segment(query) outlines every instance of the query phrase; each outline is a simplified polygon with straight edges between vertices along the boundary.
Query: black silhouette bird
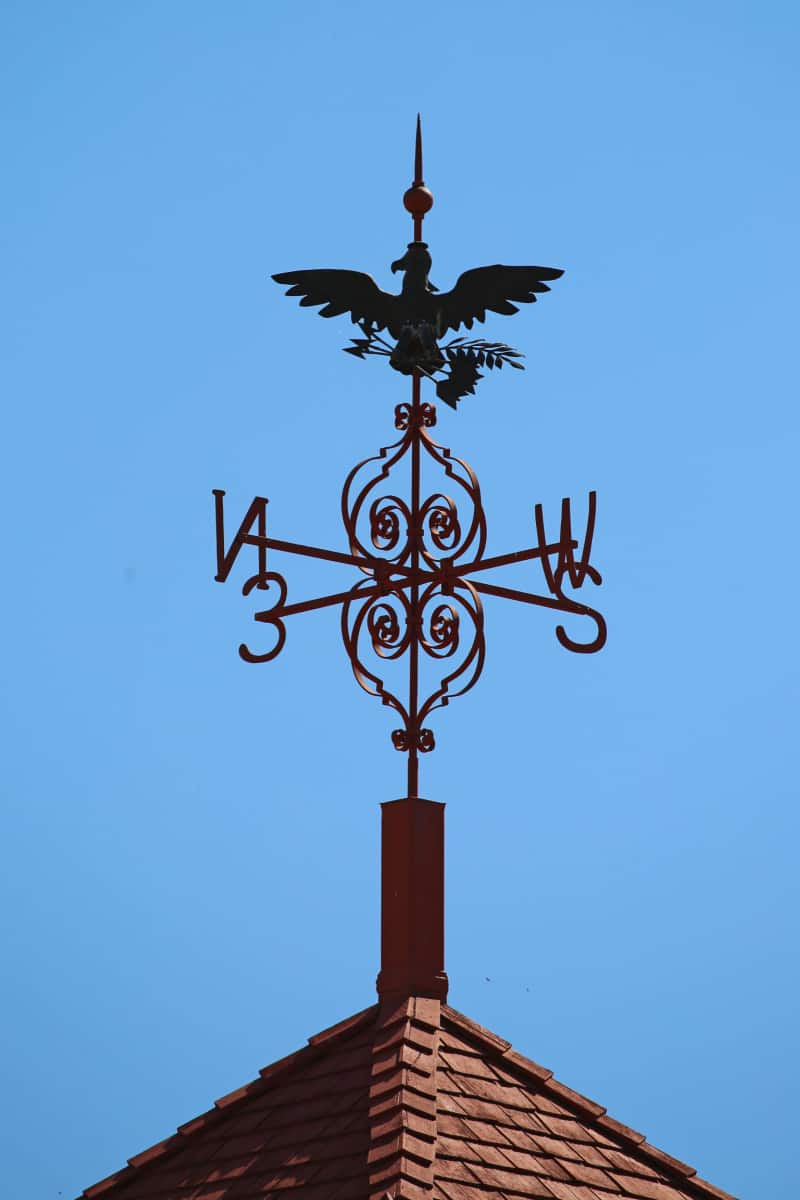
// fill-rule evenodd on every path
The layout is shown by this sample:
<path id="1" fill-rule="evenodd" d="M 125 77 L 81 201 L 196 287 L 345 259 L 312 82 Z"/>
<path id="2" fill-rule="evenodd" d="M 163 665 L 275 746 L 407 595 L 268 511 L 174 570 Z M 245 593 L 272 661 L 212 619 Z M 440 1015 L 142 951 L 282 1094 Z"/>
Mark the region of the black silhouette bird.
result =
<path id="1" fill-rule="evenodd" d="M 427 372 L 439 371 L 446 362 L 437 342 L 449 330 L 457 331 L 462 325 L 471 330 L 474 321 L 484 322 L 487 310 L 508 316 L 519 311 L 515 304 L 535 302 L 537 295 L 550 290 L 546 282 L 559 278 L 564 271 L 550 267 L 492 265 L 465 271 L 450 291 L 442 293 L 428 279 L 432 262 L 426 242 L 416 241 L 409 244 L 406 254 L 391 265 L 392 272 L 404 271 L 402 290 L 398 295 L 384 292 L 367 273 L 333 269 L 301 270 L 276 274 L 271 277 L 280 284 L 289 284 L 287 295 L 300 297 L 301 307 L 320 307 L 319 316 L 328 317 L 349 314 L 353 323 L 359 324 L 369 340 L 375 331 L 386 329 L 395 341 L 390 358 L 391 365 L 406 375 L 419 368 Z"/>

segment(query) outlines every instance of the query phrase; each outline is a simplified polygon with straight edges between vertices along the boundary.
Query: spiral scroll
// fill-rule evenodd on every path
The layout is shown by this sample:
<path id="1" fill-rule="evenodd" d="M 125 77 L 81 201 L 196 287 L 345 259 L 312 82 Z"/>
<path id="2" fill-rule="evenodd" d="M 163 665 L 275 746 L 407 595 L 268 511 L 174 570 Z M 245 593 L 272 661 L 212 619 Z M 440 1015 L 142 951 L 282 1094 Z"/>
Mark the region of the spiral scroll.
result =
<path id="1" fill-rule="evenodd" d="M 485 549 L 486 525 L 478 480 L 471 468 L 433 440 L 427 431 L 437 421 L 433 404 L 400 404 L 395 409 L 395 425 L 404 434 L 398 441 L 380 450 L 379 454 L 362 461 L 350 472 L 343 487 L 341 509 L 342 517 L 352 554 L 368 559 L 380 558 L 397 566 L 407 566 L 415 550 L 429 566 L 435 567 L 445 555 L 452 561 L 463 559 L 469 553 L 479 559 Z M 458 499 L 470 515 L 465 524 L 456 499 L 442 492 L 434 493 L 418 506 L 415 520 L 408 504 L 395 494 L 381 494 L 380 487 L 417 448 L 428 461 L 441 469 L 457 490 Z"/>
<path id="2" fill-rule="evenodd" d="M 428 431 L 436 422 L 435 406 L 416 401 L 395 407 L 395 425 L 402 437 L 353 469 L 342 491 L 342 516 L 352 555 L 365 560 L 362 571 L 379 585 L 379 594 L 364 595 L 368 581 L 355 585 L 342 607 L 342 636 L 357 682 L 400 716 L 404 727 L 391 735 L 397 750 L 427 752 L 435 746 L 434 734 L 421 723 L 432 711 L 475 684 L 484 663 L 483 609 L 475 588 L 454 576 L 455 565 L 470 554 L 479 559 L 485 547 L 486 527 L 478 480 L 471 468 L 433 440 Z M 435 661 L 452 660 L 453 667 L 424 699 L 417 690 L 419 657 Z M 384 680 L 382 664 L 409 654 L 408 702 Z M 422 460 L 440 469 L 453 488 L 455 496 L 439 490 L 422 499 L 419 494 Z M 384 484 L 407 465 L 411 478 L 411 504 L 405 502 L 395 491 L 384 491 Z"/>
<path id="3" fill-rule="evenodd" d="M 392 739 L 396 749 L 407 750 L 414 743 L 422 753 L 434 749 L 435 741 L 432 732 L 424 729 L 423 722 L 436 708 L 445 707 L 452 698 L 463 694 L 475 684 L 482 670 L 485 654 L 483 609 L 479 596 L 470 583 L 461 580 L 448 596 L 443 594 L 442 585 L 436 582 L 423 589 L 416 605 L 412 604 L 401 582 L 383 596 L 363 595 L 368 585 L 364 580 L 354 587 L 342 610 L 342 637 L 357 682 L 367 692 L 395 711 L 403 721 L 403 730 L 393 732 Z M 411 703 L 404 703 L 384 678 L 379 663 L 399 659 L 409 651 L 414 641 L 431 661 L 453 660 L 452 668 L 417 706 L 416 714 Z M 377 662 L 367 662 L 370 653 Z"/>

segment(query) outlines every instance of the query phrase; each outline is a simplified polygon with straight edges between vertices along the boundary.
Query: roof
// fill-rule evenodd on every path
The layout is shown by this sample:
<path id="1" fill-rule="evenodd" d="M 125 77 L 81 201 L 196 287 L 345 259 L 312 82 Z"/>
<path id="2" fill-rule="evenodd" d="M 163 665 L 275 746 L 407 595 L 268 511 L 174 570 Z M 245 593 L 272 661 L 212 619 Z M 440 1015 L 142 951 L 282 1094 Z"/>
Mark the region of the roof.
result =
<path id="1" fill-rule="evenodd" d="M 259 1078 L 217 1101 L 211 1110 L 179 1128 L 174 1135 L 132 1158 L 124 1169 L 84 1191 L 85 1200 L 250 1200 L 267 1196 L 285 1200 L 416 1200 L 483 1200 L 488 1195 L 506 1200 L 731 1200 L 730 1195 L 699 1179 L 692 1168 L 651 1146 L 641 1134 L 609 1117 L 603 1108 L 553 1079 L 551 1072 L 513 1051 L 511 1045 L 438 1000 L 411 997 L 397 1004 L 377 1005 L 310 1039 L 306 1047 L 260 1071 Z"/>

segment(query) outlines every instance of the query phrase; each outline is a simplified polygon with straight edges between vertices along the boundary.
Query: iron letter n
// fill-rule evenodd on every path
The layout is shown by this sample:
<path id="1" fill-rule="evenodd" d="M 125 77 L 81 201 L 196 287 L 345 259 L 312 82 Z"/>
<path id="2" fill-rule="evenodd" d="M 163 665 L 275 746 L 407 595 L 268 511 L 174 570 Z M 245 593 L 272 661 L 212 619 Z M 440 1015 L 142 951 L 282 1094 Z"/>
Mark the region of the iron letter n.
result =
<path id="1" fill-rule="evenodd" d="M 224 517 L 224 490 L 213 489 L 215 504 L 217 572 L 214 579 L 222 584 L 226 581 L 240 551 L 244 545 L 256 546 L 258 553 L 257 587 L 261 590 L 268 589 L 266 556 L 267 550 L 266 521 L 266 507 L 269 499 L 257 496 L 253 499 L 242 521 L 227 550 L 225 546 Z M 257 533 L 250 532 L 255 524 Z"/>

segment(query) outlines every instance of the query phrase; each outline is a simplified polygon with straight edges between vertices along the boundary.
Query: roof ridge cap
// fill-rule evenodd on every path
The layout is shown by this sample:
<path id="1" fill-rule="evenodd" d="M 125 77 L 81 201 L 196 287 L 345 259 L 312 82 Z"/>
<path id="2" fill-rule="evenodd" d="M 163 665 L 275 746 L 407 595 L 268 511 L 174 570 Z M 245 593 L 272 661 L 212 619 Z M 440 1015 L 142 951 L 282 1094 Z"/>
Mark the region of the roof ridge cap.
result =
<path id="1" fill-rule="evenodd" d="M 446 1004 L 442 1004 L 442 1016 L 475 1037 L 485 1042 L 494 1049 L 511 1050 L 511 1043 L 495 1034 L 490 1030 Z"/>
<path id="2" fill-rule="evenodd" d="M 380 1073 L 371 1086 L 368 1118 L 369 1134 L 369 1200 L 400 1200 L 404 1197 L 431 1195 L 435 1180 L 438 1097 L 438 1070 L 442 1005 L 436 999 L 409 997 L 401 1003 L 386 1006 L 377 1023 L 378 1031 L 393 1030 L 390 1042 L 379 1039 L 373 1045 L 373 1059 L 395 1046 L 413 1045 L 415 1053 L 413 1066 L 405 1062 L 401 1049 L 394 1062 L 380 1063 Z"/>
<path id="3" fill-rule="evenodd" d="M 379 1005 L 376 1003 L 362 1010 L 311 1036 L 307 1039 L 308 1045 L 317 1046 L 340 1037 L 349 1032 L 354 1032 L 363 1025 L 367 1024 L 369 1019 L 377 1014 Z"/>

